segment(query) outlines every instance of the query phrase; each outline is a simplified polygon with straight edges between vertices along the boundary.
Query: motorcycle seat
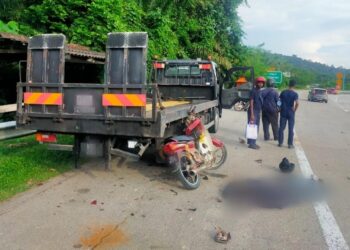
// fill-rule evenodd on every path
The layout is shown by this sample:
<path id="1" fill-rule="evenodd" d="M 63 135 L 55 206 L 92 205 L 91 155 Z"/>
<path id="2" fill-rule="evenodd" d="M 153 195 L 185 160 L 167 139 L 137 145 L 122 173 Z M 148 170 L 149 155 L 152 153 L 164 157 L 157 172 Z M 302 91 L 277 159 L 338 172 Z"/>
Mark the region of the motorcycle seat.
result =
<path id="1" fill-rule="evenodd" d="M 185 142 L 189 141 L 193 141 L 194 139 L 194 137 L 185 135 L 181 135 L 179 136 L 175 136 L 171 138 L 177 141 L 185 141 Z"/>

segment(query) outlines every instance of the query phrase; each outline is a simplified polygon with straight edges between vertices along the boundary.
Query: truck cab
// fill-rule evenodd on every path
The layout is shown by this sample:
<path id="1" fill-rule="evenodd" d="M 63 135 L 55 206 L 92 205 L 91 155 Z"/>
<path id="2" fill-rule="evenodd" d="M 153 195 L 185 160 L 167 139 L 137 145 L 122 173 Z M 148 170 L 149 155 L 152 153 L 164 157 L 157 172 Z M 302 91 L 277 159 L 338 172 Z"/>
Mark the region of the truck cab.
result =
<path id="1" fill-rule="evenodd" d="M 219 88 L 216 70 L 217 66 L 215 62 L 206 60 L 165 60 L 161 61 L 155 61 L 153 65 L 153 81 L 157 83 L 164 99 L 176 99 L 180 98 L 186 100 L 202 99 L 213 100 L 218 98 L 219 92 Z"/>
<path id="2" fill-rule="evenodd" d="M 190 101 L 194 103 L 205 100 L 219 100 L 220 87 L 218 80 L 217 65 L 214 61 L 200 59 L 196 60 L 187 59 L 189 60 L 166 60 L 154 61 L 152 69 L 152 82 L 157 84 L 160 94 L 161 100 L 175 100 Z M 204 124 L 211 124 L 209 131 L 213 133 L 218 132 L 220 112 L 219 111 L 219 106 L 211 108 L 204 117 Z"/>

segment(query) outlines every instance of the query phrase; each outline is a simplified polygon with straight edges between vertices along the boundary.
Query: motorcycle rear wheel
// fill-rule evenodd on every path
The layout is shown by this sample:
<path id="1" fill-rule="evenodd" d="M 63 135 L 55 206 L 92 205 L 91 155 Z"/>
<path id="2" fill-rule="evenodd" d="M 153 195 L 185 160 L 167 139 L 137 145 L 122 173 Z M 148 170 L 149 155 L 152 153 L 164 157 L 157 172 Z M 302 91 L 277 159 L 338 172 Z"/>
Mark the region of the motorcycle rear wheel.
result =
<path id="1" fill-rule="evenodd" d="M 178 169 L 175 173 L 177 177 L 185 188 L 189 190 L 197 189 L 200 185 L 200 178 L 199 174 L 187 169 L 191 162 L 191 160 L 186 154 L 186 152 L 181 152 L 183 153 L 180 153 L 178 165 Z"/>
<path id="2" fill-rule="evenodd" d="M 225 162 L 227 158 L 227 150 L 225 145 L 224 144 L 221 148 L 217 147 L 216 151 L 214 152 L 216 159 L 214 164 L 210 169 L 212 170 L 217 169 L 222 166 Z"/>

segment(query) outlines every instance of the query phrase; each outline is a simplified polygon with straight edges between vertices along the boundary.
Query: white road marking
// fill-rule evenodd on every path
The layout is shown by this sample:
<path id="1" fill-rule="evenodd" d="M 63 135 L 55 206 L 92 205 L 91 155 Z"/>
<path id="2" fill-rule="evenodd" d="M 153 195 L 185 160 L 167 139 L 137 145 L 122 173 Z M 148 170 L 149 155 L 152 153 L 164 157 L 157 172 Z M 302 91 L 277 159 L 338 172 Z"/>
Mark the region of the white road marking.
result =
<path id="1" fill-rule="evenodd" d="M 320 202 L 314 202 L 314 208 L 323 232 L 324 237 L 329 249 L 334 250 L 349 250 L 349 246 L 348 246 L 340 229 L 328 205 L 325 201 Z M 305 178 L 309 178 L 314 175 L 310 165 L 303 149 L 295 133 L 295 149 L 301 171 Z"/>
<path id="2" fill-rule="evenodd" d="M 344 106 L 340 104 L 338 100 L 339 98 L 338 97 L 340 96 L 336 96 L 334 100 L 333 100 L 336 105 L 345 112 L 349 112 L 349 110 L 344 107 Z"/>

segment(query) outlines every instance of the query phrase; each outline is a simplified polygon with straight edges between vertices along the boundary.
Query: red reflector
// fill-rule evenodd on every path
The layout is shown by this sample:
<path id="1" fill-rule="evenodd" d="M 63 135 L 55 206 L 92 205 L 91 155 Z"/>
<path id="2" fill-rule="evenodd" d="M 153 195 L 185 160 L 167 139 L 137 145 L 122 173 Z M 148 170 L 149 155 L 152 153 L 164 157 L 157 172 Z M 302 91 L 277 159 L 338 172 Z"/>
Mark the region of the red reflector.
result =
<path id="1" fill-rule="evenodd" d="M 163 63 L 161 63 L 155 62 L 153 65 L 155 69 L 164 69 L 165 68 L 165 64 Z"/>
<path id="2" fill-rule="evenodd" d="M 36 133 L 36 139 L 38 142 L 42 142 L 55 143 L 57 142 L 57 139 L 55 134 L 48 134 Z"/>
<path id="3" fill-rule="evenodd" d="M 211 68 L 211 64 L 199 64 L 199 69 L 204 70 L 210 70 Z"/>

